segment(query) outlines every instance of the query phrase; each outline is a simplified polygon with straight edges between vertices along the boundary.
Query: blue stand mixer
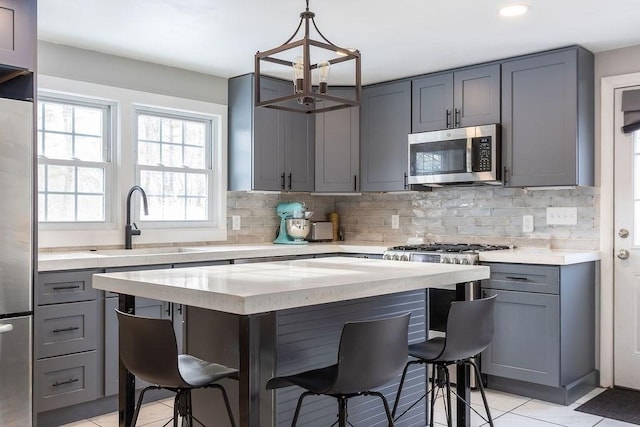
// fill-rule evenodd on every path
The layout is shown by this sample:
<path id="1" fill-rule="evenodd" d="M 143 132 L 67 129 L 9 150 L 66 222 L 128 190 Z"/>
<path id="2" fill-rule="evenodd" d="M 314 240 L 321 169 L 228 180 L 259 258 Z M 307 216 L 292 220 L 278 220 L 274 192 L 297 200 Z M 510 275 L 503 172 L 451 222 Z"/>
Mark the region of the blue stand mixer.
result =
<path id="1" fill-rule="evenodd" d="M 303 203 L 297 202 L 282 202 L 277 205 L 276 209 L 277 215 L 281 218 L 278 236 L 273 242 L 277 244 L 307 244 L 308 242 L 304 240 L 309 231 L 309 221 L 305 217 L 305 207 Z"/>

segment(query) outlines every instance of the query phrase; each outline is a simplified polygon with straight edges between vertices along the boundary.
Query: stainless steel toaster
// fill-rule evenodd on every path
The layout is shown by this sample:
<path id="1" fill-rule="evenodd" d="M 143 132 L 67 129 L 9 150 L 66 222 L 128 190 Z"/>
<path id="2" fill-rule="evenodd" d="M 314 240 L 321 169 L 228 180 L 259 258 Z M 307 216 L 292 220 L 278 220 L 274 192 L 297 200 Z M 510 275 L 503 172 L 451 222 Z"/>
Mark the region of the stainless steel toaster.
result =
<path id="1" fill-rule="evenodd" d="M 311 227 L 310 232 L 307 238 L 310 241 L 329 241 L 333 240 L 333 224 L 328 221 L 311 221 Z"/>

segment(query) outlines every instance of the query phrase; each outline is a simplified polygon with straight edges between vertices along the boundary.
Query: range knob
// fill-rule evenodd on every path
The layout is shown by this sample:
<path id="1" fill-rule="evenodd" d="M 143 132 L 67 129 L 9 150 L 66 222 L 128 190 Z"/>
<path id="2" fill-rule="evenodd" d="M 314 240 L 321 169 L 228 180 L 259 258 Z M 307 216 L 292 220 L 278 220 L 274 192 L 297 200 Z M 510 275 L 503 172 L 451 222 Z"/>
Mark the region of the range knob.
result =
<path id="1" fill-rule="evenodd" d="M 391 260 L 392 258 L 391 254 L 384 254 L 383 256 L 383 260 Z"/>
<path id="2" fill-rule="evenodd" d="M 394 254 L 392 259 L 395 260 L 400 260 L 400 256 L 396 254 Z"/>
<path id="3" fill-rule="evenodd" d="M 451 263 L 451 259 L 449 258 L 443 257 L 442 259 L 442 263 L 448 264 Z"/>
<path id="4" fill-rule="evenodd" d="M 470 263 L 468 259 L 466 258 L 464 258 L 461 263 L 461 264 L 465 265 L 469 265 Z"/>
<path id="5" fill-rule="evenodd" d="M 409 261 L 409 256 L 408 254 L 404 254 L 401 256 L 401 260 L 404 261 Z"/>
<path id="6" fill-rule="evenodd" d="M 460 262 L 461 261 L 457 258 L 454 258 L 452 261 L 453 264 L 459 264 Z"/>

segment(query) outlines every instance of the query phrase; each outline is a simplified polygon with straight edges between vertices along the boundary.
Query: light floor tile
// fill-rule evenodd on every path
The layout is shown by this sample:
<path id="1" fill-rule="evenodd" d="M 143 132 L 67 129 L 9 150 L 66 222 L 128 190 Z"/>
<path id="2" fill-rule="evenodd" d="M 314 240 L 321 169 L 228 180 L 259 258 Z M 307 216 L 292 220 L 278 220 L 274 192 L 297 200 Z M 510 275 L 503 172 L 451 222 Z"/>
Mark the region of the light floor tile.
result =
<path id="1" fill-rule="evenodd" d="M 534 399 L 513 410 L 512 413 L 569 427 L 593 427 L 604 418 L 602 417 L 576 411 L 572 407 L 536 400 Z"/>
<path id="2" fill-rule="evenodd" d="M 160 403 L 155 402 L 144 405 L 143 406 L 138 417 L 137 425 L 145 425 L 153 423 L 160 420 L 165 420 L 172 417 L 173 413 L 173 408 Z M 118 414 L 117 412 L 89 419 L 88 420 L 101 427 L 118 427 Z"/>
<path id="3" fill-rule="evenodd" d="M 471 410 L 471 427 L 479 427 L 486 424 L 485 418 L 487 418 L 485 412 L 484 405 L 481 404 L 481 397 L 478 393 L 479 404 L 472 403 L 472 407 L 481 414 L 481 416 Z M 444 408 L 444 402 L 442 397 L 438 397 L 435 404 L 435 411 L 434 423 L 441 425 L 447 425 L 446 414 Z M 495 410 L 491 410 L 491 415 L 494 420 L 501 415 L 504 414 L 504 411 Z M 456 405 L 455 398 L 452 398 L 452 403 L 454 410 L 452 419 L 454 424 L 457 418 L 455 411 Z"/>
<path id="4" fill-rule="evenodd" d="M 495 409 L 504 412 L 509 412 L 531 400 L 530 398 L 510 394 L 494 390 L 486 389 L 485 392 L 490 409 Z M 472 403 L 475 404 L 482 405 L 482 398 L 479 391 L 472 391 L 471 396 Z"/>
<path id="5" fill-rule="evenodd" d="M 606 390 L 607 389 L 603 388 L 597 387 L 592 390 L 580 398 L 570 406 L 575 407 L 576 407 L 581 405 L 585 403 L 598 395 Z"/>
<path id="6" fill-rule="evenodd" d="M 518 415 L 511 413 L 507 413 L 495 419 L 494 424 L 495 427 L 547 427 L 560 426 L 557 424 L 551 423 L 544 421 L 530 418 L 523 416 Z"/>
<path id="7" fill-rule="evenodd" d="M 83 421 L 74 422 L 74 423 L 67 424 L 63 427 L 97 427 L 97 424 L 94 423 L 88 420 L 81 420 Z"/>

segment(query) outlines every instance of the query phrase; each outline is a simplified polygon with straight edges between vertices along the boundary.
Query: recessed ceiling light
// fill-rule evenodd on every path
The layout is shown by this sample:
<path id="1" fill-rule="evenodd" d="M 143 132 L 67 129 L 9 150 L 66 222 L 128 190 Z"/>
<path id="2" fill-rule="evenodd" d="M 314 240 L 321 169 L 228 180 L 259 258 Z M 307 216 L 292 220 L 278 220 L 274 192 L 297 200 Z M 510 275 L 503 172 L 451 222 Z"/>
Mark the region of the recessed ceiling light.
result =
<path id="1" fill-rule="evenodd" d="M 509 17 L 522 15 L 526 13 L 530 10 L 531 6 L 524 4 L 513 4 L 503 7 L 498 11 L 501 16 Z"/>

